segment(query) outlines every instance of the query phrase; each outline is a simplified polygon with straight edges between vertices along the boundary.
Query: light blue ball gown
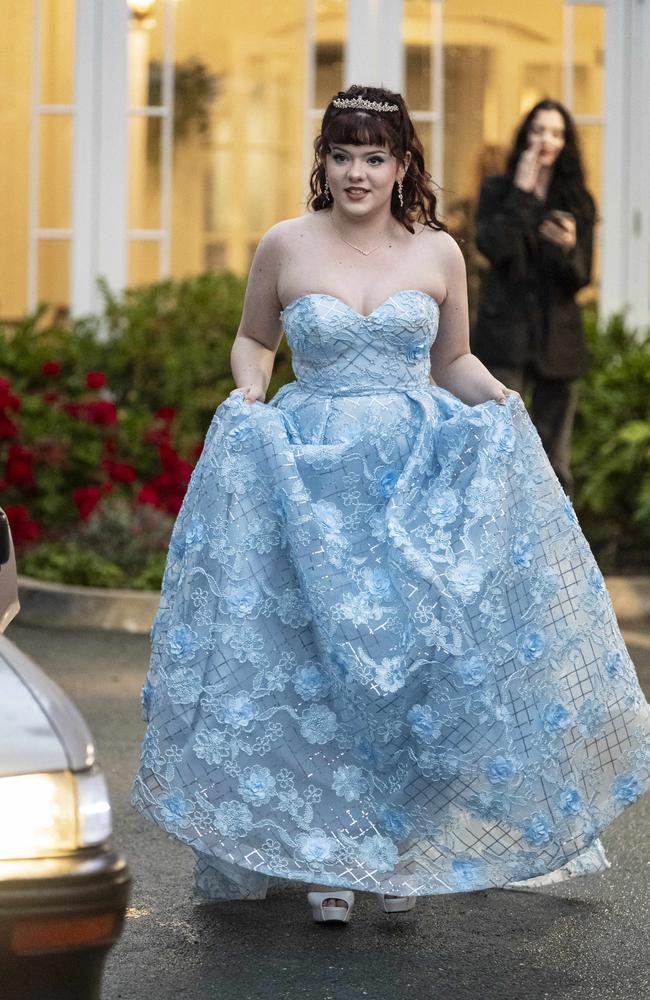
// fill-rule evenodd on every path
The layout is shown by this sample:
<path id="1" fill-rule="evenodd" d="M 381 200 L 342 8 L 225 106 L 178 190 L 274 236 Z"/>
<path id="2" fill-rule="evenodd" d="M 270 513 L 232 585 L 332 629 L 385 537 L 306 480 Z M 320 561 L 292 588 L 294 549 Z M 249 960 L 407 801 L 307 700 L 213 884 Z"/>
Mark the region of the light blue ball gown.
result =
<path id="1" fill-rule="evenodd" d="M 500 887 L 542 876 L 553 881 L 610 867 L 598 835 L 650 786 L 650 711 L 622 639 L 600 571 L 519 396 L 470 406 L 429 381 L 429 352 L 438 328 L 439 304 L 423 291 L 403 289 L 366 316 L 324 292 L 301 295 L 281 313 L 296 378 L 267 403 L 246 404 L 237 392 L 218 406 L 171 537 L 160 605 L 152 630 L 152 658 L 141 696 L 147 731 L 131 800 L 136 809 L 195 851 L 194 885 L 198 898 L 262 898 L 272 877 L 399 895 L 424 895 Z"/>

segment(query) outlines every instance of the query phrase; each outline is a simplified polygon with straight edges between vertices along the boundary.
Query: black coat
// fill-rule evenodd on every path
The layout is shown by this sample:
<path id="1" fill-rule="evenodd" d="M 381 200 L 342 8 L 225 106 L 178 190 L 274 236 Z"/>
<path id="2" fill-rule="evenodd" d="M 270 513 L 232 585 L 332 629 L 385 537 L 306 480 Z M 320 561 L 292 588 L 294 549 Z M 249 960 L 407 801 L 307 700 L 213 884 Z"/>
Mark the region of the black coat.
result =
<path id="1" fill-rule="evenodd" d="M 531 362 L 540 375 L 547 378 L 575 378 L 589 367 L 580 309 L 574 298 L 576 292 L 590 282 L 591 276 L 595 206 L 589 195 L 584 210 L 578 211 L 549 199 L 544 203 L 532 193 L 518 189 L 505 174 L 486 178 L 482 183 L 476 217 L 476 245 L 491 265 L 481 273 L 477 317 L 471 339 L 472 350 L 484 364 L 518 368 Z M 576 246 L 568 253 L 541 236 L 538 231 L 539 224 L 552 208 L 571 210 L 576 220 Z"/>

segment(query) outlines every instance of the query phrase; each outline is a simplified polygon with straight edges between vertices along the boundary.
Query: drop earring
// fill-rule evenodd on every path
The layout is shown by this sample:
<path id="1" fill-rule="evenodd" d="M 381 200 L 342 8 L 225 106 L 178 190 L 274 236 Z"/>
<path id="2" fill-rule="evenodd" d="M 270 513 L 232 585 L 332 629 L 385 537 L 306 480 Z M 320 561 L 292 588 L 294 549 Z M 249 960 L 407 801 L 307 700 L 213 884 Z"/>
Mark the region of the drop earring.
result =
<path id="1" fill-rule="evenodd" d="M 398 197 L 400 205 L 403 209 L 404 202 L 403 197 L 403 189 L 402 180 L 398 179 L 397 183 L 398 189 Z"/>
<path id="2" fill-rule="evenodd" d="M 326 174 L 325 176 L 324 187 L 324 194 L 327 201 L 329 201 L 331 197 L 331 193 L 329 187 L 327 176 Z"/>

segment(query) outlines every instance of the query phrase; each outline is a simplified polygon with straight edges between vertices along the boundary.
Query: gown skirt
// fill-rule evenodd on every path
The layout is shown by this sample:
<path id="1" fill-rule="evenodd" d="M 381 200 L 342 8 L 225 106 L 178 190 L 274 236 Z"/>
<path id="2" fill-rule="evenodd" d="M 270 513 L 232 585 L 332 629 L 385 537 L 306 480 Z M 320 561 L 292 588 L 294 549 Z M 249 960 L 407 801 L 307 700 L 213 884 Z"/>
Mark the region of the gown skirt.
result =
<path id="1" fill-rule="evenodd" d="M 194 851 L 194 891 L 198 899 L 263 898 L 272 878 L 396 895 L 428 895 L 553 881 L 610 868 L 599 834 L 650 787 L 650 711 L 616 622 L 604 579 L 519 396 L 470 406 L 430 380 L 429 352 L 438 330 L 439 303 L 423 291 L 403 289 L 366 316 L 325 292 L 295 298 L 281 313 L 296 377 L 268 402 L 246 403 L 237 391 L 217 407 L 172 533 L 141 704 L 146 728 L 131 796 L 133 807 Z"/>

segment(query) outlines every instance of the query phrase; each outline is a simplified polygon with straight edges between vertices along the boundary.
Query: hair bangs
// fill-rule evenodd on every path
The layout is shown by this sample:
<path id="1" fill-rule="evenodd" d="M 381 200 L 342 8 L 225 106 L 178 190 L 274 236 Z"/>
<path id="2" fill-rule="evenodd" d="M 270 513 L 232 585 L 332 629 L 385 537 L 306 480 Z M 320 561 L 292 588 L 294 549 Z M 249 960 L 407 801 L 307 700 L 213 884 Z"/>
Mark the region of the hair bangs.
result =
<path id="1" fill-rule="evenodd" d="M 386 147 L 394 154 L 394 134 L 386 122 L 373 115 L 361 115 L 357 112 L 352 114 L 346 114 L 335 116 L 328 125 L 322 138 L 325 146 L 331 146 L 337 144 L 366 145 Z"/>

